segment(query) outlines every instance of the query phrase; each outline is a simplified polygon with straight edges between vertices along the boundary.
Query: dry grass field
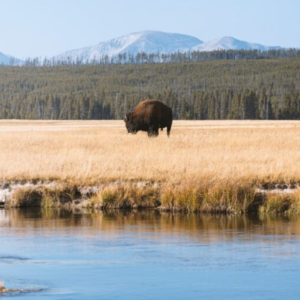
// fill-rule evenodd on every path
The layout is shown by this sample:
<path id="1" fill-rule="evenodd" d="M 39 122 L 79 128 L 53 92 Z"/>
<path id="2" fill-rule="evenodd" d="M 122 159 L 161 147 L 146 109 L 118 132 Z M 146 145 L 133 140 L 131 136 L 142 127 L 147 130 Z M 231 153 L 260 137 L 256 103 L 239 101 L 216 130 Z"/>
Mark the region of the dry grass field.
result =
<path id="1" fill-rule="evenodd" d="M 205 190 L 212 197 L 216 198 L 218 193 L 228 191 L 230 197 L 240 194 L 239 188 L 253 187 L 265 183 L 300 183 L 300 122 L 294 121 L 174 121 L 170 138 L 167 137 L 165 129 L 157 138 L 148 138 L 145 132 L 140 132 L 136 135 L 127 134 L 123 121 L 1 121 L 0 123 L 0 181 L 30 181 L 34 180 L 74 182 L 83 185 L 91 185 L 106 182 L 159 182 L 164 192 L 164 200 L 167 205 L 174 205 L 174 191 L 178 194 L 187 194 L 194 207 L 197 200 L 193 195 Z M 236 190 L 232 195 L 232 188 Z"/>

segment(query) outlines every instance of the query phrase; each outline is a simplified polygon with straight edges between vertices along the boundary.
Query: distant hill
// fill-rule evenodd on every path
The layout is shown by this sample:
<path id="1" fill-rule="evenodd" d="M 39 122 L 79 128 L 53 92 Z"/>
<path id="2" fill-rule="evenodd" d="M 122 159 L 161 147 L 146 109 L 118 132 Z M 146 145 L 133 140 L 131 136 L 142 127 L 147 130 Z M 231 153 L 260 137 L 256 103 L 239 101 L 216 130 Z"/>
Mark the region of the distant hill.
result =
<path id="1" fill-rule="evenodd" d="M 282 47 L 276 46 L 266 46 L 259 44 L 255 43 L 251 43 L 244 41 L 239 40 L 232 37 L 222 37 L 224 38 L 216 39 L 200 44 L 193 47 L 192 46 L 192 51 L 205 51 L 226 50 L 253 50 L 255 49 L 263 51 L 267 51 L 273 49 L 279 49 Z"/>
<path id="2" fill-rule="evenodd" d="M 97 59 L 105 55 L 112 57 L 124 53 L 128 53 L 135 55 L 138 53 L 144 52 L 148 54 L 153 53 L 171 53 L 180 51 L 181 52 L 189 51 L 193 47 L 202 43 L 198 38 L 187 35 L 172 33 L 167 33 L 155 31 L 144 31 L 142 32 L 132 33 L 121 37 L 110 40 L 106 42 L 102 42 L 97 45 L 69 51 L 63 53 L 55 57 L 58 60 L 69 60 L 67 59 L 75 60 L 78 58 L 85 60 L 87 59 L 91 60 L 95 58 Z"/>
<path id="3" fill-rule="evenodd" d="M 59 61 L 65 61 L 69 60 L 74 61 L 78 59 L 83 61 L 103 58 L 105 56 L 111 58 L 125 53 L 135 55 L 138 53 L 155 54 L 155 53 L 166 54 L 178 52 L 207 51 L 222 50 L 251 50 L 256 49 L 264 51 L 272 49 L 279 49 L 282 47 L 276 46 L 265 46 L 263 45 L 239 40 L 232 37 L 225 37 L 206 42 L 204 42 L 195 37 L 187 35 L 175 33 L 169 33 L 154 31 L 143 31 L 141 32 L 133 33 L 88 47 L 68 51 L 56 56 L 55 59 Z"/>
<path id="4" fill-rule="evenodd" d="M 19 64 L 22 62 L 21 60 L 16 58 L 9 55 L 5 55 L 4 53 L 0 52 L 0 65 L 4 65 Z"/>
<path id="5" fill-rule="evenodd" d="M 144 53 L 148 55 L 153 54 L 149 60 L 148 56 L 148 62 L 167 62 L 174 61 L 174 54 L 179 55 L 183 53 L 190 54 L 194 52 L 201 52 L 205 56 L 205 52 L 210 52 L 218 50 L 252 50 L 256 49 L 262 51 L 277 50 L 282 48 L 279 46 L 267 46 L 255 43 L 239 40 L 232 37 L 225 37 L 205 42 L 195 37 L 189 35 L 174 33 L 168 33 L 157 31 L 143 31 L 126 35 L 103 42 L 96 45 L 68 51 L 55 56 L 48 60 L 49 64 L 53 63 L 78 62 L 82 64 L 95 60 L 99 62 L 100 60 L 105 63 L 110 63 L 112 58 L 117 62 L 121 59 L 122 62 L 131 63 L 135 59 L 134 63 L 146 62 L 145 58 L 139 60 L 135 58 L 138 53 Z M 0 65 L 19 65 L 24 63 L 26 65 L 39 65 L 41 62 L 38 58 L 28 59 L 24 62 L 18 59 L 0 52 Z M 206 60 L 203 57 L 198 60 Z"/>

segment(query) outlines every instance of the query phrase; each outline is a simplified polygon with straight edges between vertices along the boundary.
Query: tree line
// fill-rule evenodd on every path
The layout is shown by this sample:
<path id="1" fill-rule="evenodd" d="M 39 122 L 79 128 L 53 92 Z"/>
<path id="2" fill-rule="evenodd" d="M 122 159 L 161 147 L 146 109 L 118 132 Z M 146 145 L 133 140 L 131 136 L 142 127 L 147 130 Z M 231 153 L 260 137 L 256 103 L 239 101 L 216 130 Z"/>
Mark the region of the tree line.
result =
<path id="1" fill-rule="evenodd" d="M 60 119 L 64 120 L 113 119 L 122 119 L 126 113 L 134 108 L 137 103 L 146 98 L 157 99 L 172 107 L 175 119 L 287 119 L 300 119 L 300 58 L 284 59 L 223 60 L 197 62 L 166 63 L 154 64 L 119 64 L 75 65 L 61 64 L 53 66 L 0 66 L 0 119 Z"/>
<path id="2" fill-rule="evenodd" d="M 79 57 L 75 58 L 71 57 L 65 57 L 41 58 L 37 57 L 33 58 L 28 58 L 21 64 L 25 66 L 43 66 L 76 65 L 96 65 L 119 64 L 143 64 L 166 63 L 198 62 L 217 60 L 245 60 L 268 59 L 288 59 L 300 57 L 300 49 L 295 48 L 283 49 L 272 49 L 265 51 L 255 49 L 251 50 L 226 50 L 204 51 L 193 51 L 169 53 L 150 53 L 140 52 L 136 54 L 128 53 L 123 53 L 113 56 L 112 57 L 104 54 L 99 57 L 88 58 L 84 59 Z M 20 61 L 15 59 L 12 56 L 9 65 L 20 65 Z"/>

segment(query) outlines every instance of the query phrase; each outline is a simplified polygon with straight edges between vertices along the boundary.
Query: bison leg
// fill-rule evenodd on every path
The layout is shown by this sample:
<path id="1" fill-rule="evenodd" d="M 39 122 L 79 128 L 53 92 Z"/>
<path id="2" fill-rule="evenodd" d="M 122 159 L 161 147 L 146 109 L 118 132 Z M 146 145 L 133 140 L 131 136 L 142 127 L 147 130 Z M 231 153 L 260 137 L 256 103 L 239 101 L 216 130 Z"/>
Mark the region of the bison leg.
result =
<path id="1" fill-rule="evenodd" d="M 172 125 L 168 126 L 167 127 L 167 136 L 169 137 L 170 136 L 171 126 Z"/>
<path id="2" fill-rule="evenodd" d="M 148 137 L 157 137 L 159 134 L 158 130 L 160 129 L 158 128 L 150 127 L 148 131 Z"/>

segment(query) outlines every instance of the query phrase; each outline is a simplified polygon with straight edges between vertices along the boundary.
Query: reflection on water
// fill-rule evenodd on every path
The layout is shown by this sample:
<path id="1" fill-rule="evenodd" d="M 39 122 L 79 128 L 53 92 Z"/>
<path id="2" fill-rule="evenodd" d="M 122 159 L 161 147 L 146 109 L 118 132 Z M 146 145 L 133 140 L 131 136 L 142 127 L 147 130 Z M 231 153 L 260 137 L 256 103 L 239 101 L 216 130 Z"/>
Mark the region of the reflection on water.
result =
<path id="1" fill-rule="evenodd" d="M 238 299 L 242 297 L 247 299 L 299 299 L 300 291 L 298 280 L 300 273 L 300 218 L 296 216 L 292 217 L 273 217 L 210 215 L 160 213 L 156 211 L 128 212 L 113 211 L 107 212 L 52 210 L 18 210 L 0 210 L 0 281 L 4 281 L 8 288 L 24 288 L 29 287 L 46 288 L 38 295 L 22 295 L 23 299 L 35 297 L 53 299 L 191 299 Z M 10 294 L 10 298 L 18 297 Z"/>
<path id="2" fill-rule="evenodd" d="M 172 236 L 181 235 L 197 239 L 199 233 L 204 232 L 213 238 L 230 238 L 236 235 L 236 231 L 247 231 L 248 233 L 266 235 L 275 235 L 279 239 L 281 234 L 287 237 L 293 235 L 300 235 L 300 219 L 297 215 L 293 216 L 264 216 L 258 217 L 257 215 L 249 216 L 200 214 L 179 214 L 162 213 L 155 211 L 121 211 L 115 210 L 107 212 L 82 210 L 36 209 L 29 210 L 0 210 L 0 227 L 6 227 L 17 230 L 9 231 L 12 233 L 26 234 L 26 232 L 32 232 L 33 228 L 43 229 L 45 234 L 53 232 L 54 228 L 59 229 L 58 235 L 72 228 L 85 229 L 82 231 L 75 231 L 74 234 L 83 234 L 90 235 L 97 234 L 97 229 L 110 236 L 116 234 L 120 231 L 129 230 L 139 233 L 151 231 L 161 234 L 165 233 Z M 248 234 L 246 238 L 252 238 Z M 220 231 L 223 233 L 220 237 Z"/>

